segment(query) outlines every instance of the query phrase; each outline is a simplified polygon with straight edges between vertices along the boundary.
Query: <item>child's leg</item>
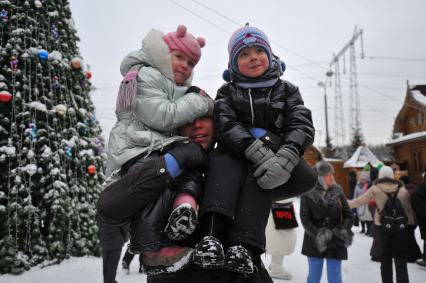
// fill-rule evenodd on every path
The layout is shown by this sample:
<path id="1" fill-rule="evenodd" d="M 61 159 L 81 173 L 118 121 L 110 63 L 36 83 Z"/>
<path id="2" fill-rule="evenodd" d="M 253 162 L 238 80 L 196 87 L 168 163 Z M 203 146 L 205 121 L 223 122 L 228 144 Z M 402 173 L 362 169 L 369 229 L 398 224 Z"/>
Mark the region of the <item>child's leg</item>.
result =
<path id="1" fill-rule="evenodd" d="M 242 183 L 245 167 L 242 161 L 221 149 L 218 149 L 213 152 L 209 162 L 209 168 L 206 180 L 204 195 L 200 207 L 200 215 L 210 212 L 214 212 L 225 216 L 230 219 L 233 219 L 238 203 L 238 199 Z"/>
<path id="2" fill-rule="evenodd" d="M 225 268 L 231 271 L 246 274 L 253 273 L 253 268 L 252 257 L 256 254 L 260 254 L 264 251 L 266 244 L 265 230 L 269 216 L 272 199 L 273 191 L 269 190 L 262 190 L 257 184 L 256 180 L 253 176 L 254 170 L 252 166 L 247 166 L 247 174 L 239 194 L 238 205 L 234 220 L 226 240 L 228 247 L 225 256 Z"/>
<path id="3" fill-rule="evenodd" d="M 182 240 L 186 238 L 194 232 L 198 222 L 197 203 L 204 191 L 203 184 L 203 179 L 201 174 L 195 171 L 191 172 L 185 172 L 174 181 L 173 187 L 173 191 L 177 194 L 174 200 L 173 206 L 173 210 L 169 217 L 168 222 L 164 230 L 168 237 L 173 240 Z"/>
<path id="4" fill-rule="evenodd" d="M 174 194 L 172 189 L 165 189 L 158 199 L 145 206 L 145 208 L 138 215 L 134 217 L 131 224 L 130 249 L 133 253 L 141 253 L 145 251 L 158 251 L 165 242 L 169 241 L 165 235 L 162 232 L 167 222 L 172 206 Z"/>
<path id="5" fill-rule="evenodd" d="M 265 230 L 268 220 L 272 202 L 273 190 L 262 190 L 257 184 L 256 180 L 253 176 L 254 170 L 252 166 L 247 166 L 247 173 L 238 198 L 238 208 L 236 211 L 233 223 L 226 240 L 229 245 L 241 243 L 250 245 L 256 248 L 260 251 L 264 251 L 266 244 Z"/>
<path id="6" fill-rule="evenodd" d="M 293 170 L 290 178 L 288 182 L 281 186 L 273 190 L 274 192 L 274 200 L 279 200 L 286 199 L 294 197 L 299 196 L 313 189 L 318 180 L 318 178 L 316 174 L 302 157 L 299 162 Z"/>
<path id="7" fill-rule="evenodd" d="M 202 239 L 196 246 L 193 258 L 194 262 L 204 268 L 219 268 L 223 265 L 224 259 L 224 252 L 222 242 L 226 235 L 229 225 L 233 218 L 237 207 L 244 165 L 241 160 L 234 157 L 229 153 L 219 148 L 212 155 L 209 162 L 209 167 L 203 199 L 200 206 L 200 225 L 199 234 Z M 214 250 L 214 254 L 208 251 Z"/>
<path id="8" fill-rule="evenodd" d="M 110 184 L 104 189 L 100 195 L 97 207 L 98 214 L 105 222 L 112 223 L 122 223 L 128 221 L 149 203 L 155 201 L 160 195 L 170 184 L 171 177 L 164 170 L 164 161 L 161 157 L 153 156 L 139 160 L 130 167 L 125 174 L 121 176 L 118 180 Z"/>

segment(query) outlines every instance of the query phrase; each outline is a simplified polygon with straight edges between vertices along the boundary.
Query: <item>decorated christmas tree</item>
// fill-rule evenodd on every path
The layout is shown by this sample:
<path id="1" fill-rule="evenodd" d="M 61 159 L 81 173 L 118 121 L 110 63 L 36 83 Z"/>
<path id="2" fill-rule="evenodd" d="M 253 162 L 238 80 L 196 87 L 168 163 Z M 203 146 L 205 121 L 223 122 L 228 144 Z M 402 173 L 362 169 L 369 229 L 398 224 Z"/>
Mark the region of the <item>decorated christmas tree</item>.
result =
<path id="1" fill-rule="evenodd" d="M 77 37 L 67 0 L 0 0 L 0 219 L 0 273 L 19 273 L 34 265 L 56 263 L 70 256 L 99 255 L 99 245 L 96 221 L 95 206 L 100 190 L 100 185 L 104 180 L 104 153 L 100 127 L 95 116 L 95 109 L 90 97 L 90 71 L 83 61 L 77 46 Z"/>

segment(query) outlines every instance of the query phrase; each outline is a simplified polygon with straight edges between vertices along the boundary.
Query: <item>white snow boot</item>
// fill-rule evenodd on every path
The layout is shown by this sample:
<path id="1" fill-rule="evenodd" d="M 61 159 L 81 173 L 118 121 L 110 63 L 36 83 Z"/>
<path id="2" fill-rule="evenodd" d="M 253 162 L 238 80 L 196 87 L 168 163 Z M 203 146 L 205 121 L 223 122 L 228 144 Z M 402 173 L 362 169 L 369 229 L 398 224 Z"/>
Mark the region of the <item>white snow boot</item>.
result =
<path id="1" fill-rule="evenodd" d="M 285 280 L 291 280 L 293 276 L 282 267 L 283 256 L 279 255 L 272 255 L 271 258 L 271 263 L 269 266 L 270 276 L 273 278 Z"/>

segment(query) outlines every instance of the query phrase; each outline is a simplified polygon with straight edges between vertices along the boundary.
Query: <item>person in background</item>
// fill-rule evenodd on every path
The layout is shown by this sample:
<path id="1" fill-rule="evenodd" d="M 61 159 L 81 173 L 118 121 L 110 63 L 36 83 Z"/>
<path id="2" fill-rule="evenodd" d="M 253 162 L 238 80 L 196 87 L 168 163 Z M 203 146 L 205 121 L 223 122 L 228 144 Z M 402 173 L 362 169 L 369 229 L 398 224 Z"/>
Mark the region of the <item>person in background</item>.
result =
<path id="1" fill-rule="evenodd" d="M 423 182 L 417 186 L 412 195 L 411 202 L 413 208 L 416 214 L 418 226 L 419 226 L 421 237 L 423 240 L 423 254 L 422 259 L 415 262 L 422 267 L 426 267 L 426 166 L 423 175 Z"/>
<path id="2" fill-rule="evenodd" d="M 350 208 L 355 208 L 368 203 L 371 199 L 376 202 L 377 210 L 375 214 L 374 223 L 380 241 L 380 253 L 379 257 L 381 262 L 381 277 L 383 283 L 389 283 L 393 282 L 393 278 L 392 263 L 395 262 L 396 277 L 398 283 L 409 283 L 407 267 L 408 245 L 408 230 L 405 225 L 399 226 L 392 229 L 382 226 L 381 221 L 388 221 L 381 216 L 386 212 L 386 207 L 389 207 L 390 196 L 394 196 L 398 199 L 406 219 L 406 224 L 410 225 L 414 224 L 413 212 L 411 207 L 410 196 L 405 188 L 403 183 L 394 179 L 394 173 L 392 168 L 388 166 L 383 166 L 379 171 L 378 178 L 367 192 L 356 199 L 349 201 Z"/>
<path id="3" fill-rule="evenodd" d="M 362 227 L 361 233 L 364 233 L 368 236 L 372 236 L 371 233 L 371 227 L 373 218 L 369 210 L 368 205 L 363 205 L 357 208 L 357 215 L 361 224 L 361 229 Z M 359 174 L 357 185 L 356 184 L 354 195 L 354 199 L 365 193 L 368 189 L 369 187 L 370 175 L 369 171 L 361 171 Z"/>
<path id="4" fill-rule="evenodd" d="M 314 171 L 318 173 L 318 182 L 314 189 L 301 197 L 300 218 L 305 230 L 302 248 L 302 254 L 307 256 L 309 267 L 307 283 L 318 283 L 321 281 L 324 259 L 327 263 L 327 278 L 330 283 L 342 283 L 342 261 L 348 258 L 347 248 L 352 244 L 353 234 L 351 230 L 353 216 L 345 197 L 343 191 L 339 185 L 335 183 L 333 174 L 334 170 L 333 166 L 329 163 L 324 161 L 318 161 L 314 167 Z"/>
<path id="5" fill-rule="evenodd" d="M 280 201 L 272 203 L 278 205 L 277 210 L 271 209 L 271 211 L 266 229 L 266 249 L 271 255 L 271 262 L 269 266 L 269 272 L 272 278 L 275 278 L 285 280 L 291 280 L 292 276 L 283 266 L 284 257 L 293 253 L 296 245 L 297 237 L 296 226 L 297 228 L 297 220 L 294 212 L 293 199 L 289 199 Z M 280 212 L 284 212 L 281 216 L 276 214 Z M 284 211 L 279 211 L 280 207 L 286 210 Z M 274 220 L 285 222 L 283 223 L 279 223 Z"/>
<path id="6" fill-rule="evenodd" d="M 416 222 L 418 222 L 415 210 L 413 206 L 413 212 L 414 224 L 408 226 L 408 253 L 407 262 L 416 262 L 417 260 L 422 258 L 422 254 L 419 246 L 415 237 L 415 231 L 417 227 L 418 223 Z M 411 181 L 410 177 L 406 175 L 402 175 L 399 180 L 404 183 L 404 185 L 410 195 L 410 199 L 412 199 L 412 196 L 416 188 L 414 184 Z"/>
<path id="7" fill-rule="evenodd" d="M 348 174 L 349 193 L 349 198 L 352 199 L 354 195 L 355 189 L 357 182 L 357 174 L 355 170 L 351 170 Z"/>
<path id="8" fill-rule="evenodd" d="M 128 275 L 130 272 L 130 265 L 135 255 L 136 254 L 131 253 L 129 247 L 127 247 L 127 248 L 124 255 L 122 259 L 122 267 L 127 273 Z M 139 273 L 143 273 L 143 264 L 142 257 L 143 256 L 139 255 Z"/>

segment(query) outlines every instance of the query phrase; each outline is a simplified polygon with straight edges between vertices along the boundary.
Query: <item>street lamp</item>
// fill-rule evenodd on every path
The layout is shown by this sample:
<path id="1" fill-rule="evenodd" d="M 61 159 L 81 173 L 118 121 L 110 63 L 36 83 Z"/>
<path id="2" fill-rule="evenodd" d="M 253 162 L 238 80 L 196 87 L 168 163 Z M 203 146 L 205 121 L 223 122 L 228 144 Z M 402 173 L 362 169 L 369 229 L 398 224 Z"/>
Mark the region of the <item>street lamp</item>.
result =
<path id="1" fill-rule="evenodd" d="M 321 81 L 319 83 L 318 81 L 318 86 L 324 89 L 324 101 L 325 113 L 325 117 L 326 135 L 326 142 L 330 141 L 329 140 L 329 136 L 328 119 L 328 111 L 327 100 L 326 87 L 326 83 L 325 83 Z"/>

